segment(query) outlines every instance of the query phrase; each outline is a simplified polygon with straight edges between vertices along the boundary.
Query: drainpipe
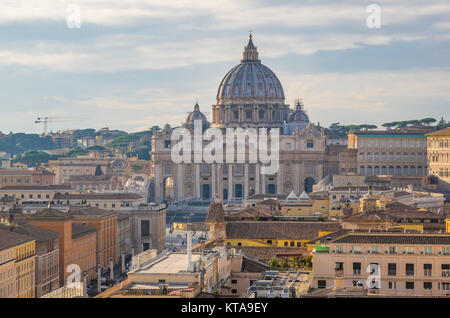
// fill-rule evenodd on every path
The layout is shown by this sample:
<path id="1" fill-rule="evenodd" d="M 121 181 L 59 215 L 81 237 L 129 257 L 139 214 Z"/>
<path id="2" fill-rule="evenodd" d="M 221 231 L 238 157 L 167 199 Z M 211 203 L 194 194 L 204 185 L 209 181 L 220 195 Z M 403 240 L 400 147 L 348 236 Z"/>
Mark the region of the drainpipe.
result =
<path id="1" fill-rule="evenodd" d="M 85 270 L 83 273 L 83 297 L 88 297 L 87 294 L 87 274 Z"/>
<path id="2" fill-rule="evenodd" d="M 101 266 L 102 265 L 98 264 L 97 277 L 97 290 L 100 294 L 101 290 Z"/>
<path id="3" fill-rule="evenodd" d="M 114 267 L 113 258 L 111 255 L 110 260 L 110 280 L 112 280 L 113 282 L 114 278 Z"/>
<path id="4" fill-rule="evenodd" d="M 121 255 L 121 268 L 122 274 L 125 273 L 125 255 L 123 252 Z"/>
<path id="5" fill-rule="evenodd" d="M 191 231 L 188 231 L 187 236 L 187 249 L 188 267 L 188 271 L 192 271 L 192 236 Z"/>

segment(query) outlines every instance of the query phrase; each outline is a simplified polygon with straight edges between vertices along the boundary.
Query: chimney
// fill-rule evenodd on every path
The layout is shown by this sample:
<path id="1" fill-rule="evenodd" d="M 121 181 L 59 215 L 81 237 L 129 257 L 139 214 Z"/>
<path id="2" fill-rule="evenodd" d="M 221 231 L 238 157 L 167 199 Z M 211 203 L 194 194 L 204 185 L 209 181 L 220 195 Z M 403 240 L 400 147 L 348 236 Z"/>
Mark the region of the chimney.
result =
<path id="1" fill-rule="evenodd" d="M 188 271 L 192 271 L 192 236 L 191 231 L 188 231 L 187 236 L 187 249 L 188 267 Z"/>

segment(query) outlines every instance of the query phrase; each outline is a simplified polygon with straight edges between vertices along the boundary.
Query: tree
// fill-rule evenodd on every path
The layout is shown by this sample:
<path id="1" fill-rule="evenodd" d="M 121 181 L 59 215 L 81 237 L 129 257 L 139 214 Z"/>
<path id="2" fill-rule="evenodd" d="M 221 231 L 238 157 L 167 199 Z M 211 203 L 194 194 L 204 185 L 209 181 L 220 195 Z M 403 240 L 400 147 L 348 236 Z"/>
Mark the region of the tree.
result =
<path id="1" fill-rule="evenodd" d="M 429 125 L 436 122 L 436 119 L 432 118 L 425 118 L 418 121 L 422 124 Z"/>
<path id="2" fill-rule="evenodd" d="M 280 267 L 277 259 L 276 258 L 272 258 L 270 261 L 270 267 L 272 270 L 276 270 L 280 268 L 278 267 Z"/>
<path id="3" fill-rule="evenodd" d="M 95 176 L 99 176 L 103 175 L 103 172 L 99 164 L 98 166 L 97 164 L 95 172 Z"/>

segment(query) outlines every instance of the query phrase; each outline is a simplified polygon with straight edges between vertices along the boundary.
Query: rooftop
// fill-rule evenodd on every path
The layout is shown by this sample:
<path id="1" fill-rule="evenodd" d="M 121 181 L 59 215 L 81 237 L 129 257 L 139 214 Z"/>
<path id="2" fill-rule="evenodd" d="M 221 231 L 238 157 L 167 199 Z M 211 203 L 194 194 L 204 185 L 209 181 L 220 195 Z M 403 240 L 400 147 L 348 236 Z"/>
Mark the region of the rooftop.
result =
<path id="1" fill-rule="evenodd" d="M 450 134 L 450 127 L 448 127 L 437 131 L 431 132 L 426 134 L 426 136 L 449 136 Z"/>
<path id="2" fill-rule="evenodd" d="M 73 223 L 72 226 L 72 239 L 78 238 L 91 233 L 96 232 L 96 229 L 85 224 L 79 223 Z"/>
<path id="3" fill-rule="evenodd" d="M 240 221 L 238 222 L 229 222 L 226 226 L 226 237 L 230 239 L 235 238 L 246 239 L 274 239 L 307 240 L 311 240 L 318 236 L 319 231 L 337 231 L 341 226 L 336 222 L 310 222 L 288 221 Z"/>
<path id="4" fill-rule="evenodd" d="M 21 223 L 17 224 L 14 224 L 10 226 L 5 226 L 7 225 L 0 224 L 0 230 L 4 230 L 20 234 L 26 235 L 34 239 L 38 242 L 43 242 L 55 239 L 59 237 L 60 233 L 55 232 L 25 223 Z"/>
<path id="5" fill-rule="evenodd" d="M 155 262 L 151 263 L 146 267 L 136 270 L 140 273 L 157 274 L 162 274 L 160 273 L 169 274 L 173 274 L 181 272 L 186 272 L 188 269 L 188 262 L 187 253 L 169 253 L 164 257 Z M 192 262 L 196 262 L 196 261 L 200 260 L 201 254 L 199 253 L 192 253 Z"/>
<path id="6" fill-rule="evenodd" d="M 34 240 L 32 237 L 26 235 L 13 232 L 6 230 L 0 230 L 0 251 L 6 250 L 15 246 L 23 244 Z"/>
<path id="7" fill-rule="evenodd" d="M 54 200 L 84 200 L 82 199 L 89 200 L 136 200 L 143 199 L 142 195 L 134 193 L 89 193 L 87 194 L 57 194 L 54 196 Z"/>
<path id="8" fill-rule="evenodd" d="M 47 191 L 70 190 L 74 189 L 69 185 L 24 185 L 22 186 L 5 186 L 0 188 L 0 190 L 6 190 L 4 191 L 11 190 L 31 190 L 36 191 L 34 190 Z"/>
<path id="9" fill-rule="evenodd" d="M 336 239 L 331 242 L 334 243 L 346 243 L 369 244 L 393 244 L 426 245 L 450 245 L 450 234 L 412 233 L 407 234 L 387 233 L 365 233 L 350 233 L 342 237 Z"/>
<path id="10" fill-rule="evenodd" d="M 115 215 L 118 213 L 110 210 L 106 210 L 94 207 L 70 207 L 68 214 L 71 216 L 78 216 L 95 217 L 111 215 Z"/>

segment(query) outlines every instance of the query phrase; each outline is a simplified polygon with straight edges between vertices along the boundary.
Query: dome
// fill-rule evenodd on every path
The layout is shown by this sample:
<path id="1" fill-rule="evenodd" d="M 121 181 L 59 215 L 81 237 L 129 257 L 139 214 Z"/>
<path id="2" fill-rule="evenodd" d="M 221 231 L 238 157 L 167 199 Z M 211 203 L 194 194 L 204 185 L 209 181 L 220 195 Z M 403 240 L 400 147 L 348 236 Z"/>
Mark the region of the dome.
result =
<path id="1" fill-rule="evenodd" d="M 301 123 L 303 122 L 308 123 L 309 121 L 309 119 L 303 109 L 303 104 L 299 101 L 297 101 L 296 104 L 296 110 L 289 115 L 288 122 L 291 123 Z"/>
<path id="2" fill-rule="evenodd" d="M 289 115 L 287 123 L 283 123 L 283 133 L 289 135 L 294 133 L 297 128 L 300 131 L 304 130 L 307 126 L 309 122 L 309 119 L 307 115 L 303 109 L 303 105 L 300 100 L 296 101 L 296 109 Z"/>
<path id="3" fill-rule="evenodd" d="M 194 107 L 194 111 L 192 112 L 188 115 L 186 123 L 189 128 L 193 128 L 194 126 L 194 122 L 197 120 L 202 121 L 202 126 L 203 128 L 207 128 L 209 125 L 209 123 L 205 115 L 199 110 L 199 106 L 197 102 L 196 103 Z"/>
<path id="4" fill-rule="evenodd" d="M 244 50 L 243 57 L 241 63 L 232 68 L 225 76 L 221 82 L 218 90 L 217 97 L 218 101 L 237 98 L 247 98 L 252 99 L 256 98 L 273 99 L 284 102 L 285 97 L 281 83 L 275 74 L 266 66 L 262 64 L 258 57 L 257 49 L 253 44 L 251 34 L 249 40 Z"/>

